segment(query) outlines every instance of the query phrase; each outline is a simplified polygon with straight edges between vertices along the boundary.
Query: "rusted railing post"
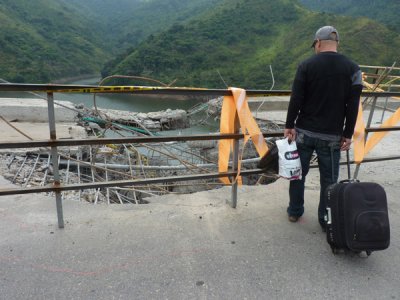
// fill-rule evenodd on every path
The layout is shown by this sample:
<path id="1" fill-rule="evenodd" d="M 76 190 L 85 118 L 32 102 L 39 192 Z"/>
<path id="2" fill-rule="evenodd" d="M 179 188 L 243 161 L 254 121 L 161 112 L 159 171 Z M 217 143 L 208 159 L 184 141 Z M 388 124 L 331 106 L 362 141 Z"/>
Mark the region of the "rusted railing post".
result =
<path id="1" fill-rule="evenodd" d="M 239 141 L 238 139 L 234 139 L 233 145 L 232 158 L 232 168 L 231 168 L 233 172 L 237 172 L 238 171 L 239 163 L 239 152 L 240 154 L 239 147 Z M 237 204 L 237 194 L 238 184 L 236 178 L 238 177 L 236 176 L 232 178 L 232 182 L 231 200 L 230 205 L 232 208 L 236 208 Z M 237 111 L 235 115 L 234 130 L 234 134 L 238 134 L 240 129 L 240 125 L 238 116 Z"/>
<path id="2" fill-rule="evenodd" d="M 56 141 L 57 137 L 56 136 L 55 109 L 54 108 L 54 97 L 52 92 L 47 92 L 48 108 L 49 125 L 50 133 L 50 141 Z M 52 145 L 51 148 L 51 156 L 53 168 L 53 175 L 54 181 L 53 185 L 56 187 L 60 186 L 60 180 L 58 160 L 58 151 L 57 147 Z M 58 222 L 58 228 L 64 228 L 62 201 L 61 192 L 59 191 L 55 191 L 56 198 L 56 202 Z"/>

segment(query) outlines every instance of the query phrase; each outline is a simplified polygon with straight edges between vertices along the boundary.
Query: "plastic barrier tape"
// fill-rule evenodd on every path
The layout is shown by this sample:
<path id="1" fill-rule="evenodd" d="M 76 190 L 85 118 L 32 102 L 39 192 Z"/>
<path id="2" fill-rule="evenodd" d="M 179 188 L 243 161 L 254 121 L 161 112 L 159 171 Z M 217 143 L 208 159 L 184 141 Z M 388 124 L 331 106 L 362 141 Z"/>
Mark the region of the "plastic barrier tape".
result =
<path id="1" fill-rule="evenodd" d="M 246 92 L 244 89 L 234 88 L 229 88 L 231 91 L 233 96 L 224 96 L 221 114 L 220 129 L 220 134 L 235 133 L 235 117 L 237 113 L 240 124 L 241 130 L 244 135 L 244 141 L 242 151 L 244 150 L 245 145 L 250 138 L 252 140 L 260 157 L 264 156 L 268 151 L 268 147 L 264 139 L 263 135 L 251 113 L 248 105 Z M 231 139 L 227 140 L 220 140 L 219 145 L 219 159 L 218 163 L 219 167 L 219 172 L 226 172 L 228 169 L 230 154 L 233 150 L 234 140 Z M 239 184 L 243 183 L 240 174 L 242 152 L 239 159 L 238 174 L 235 180 Z M 224 177 L 220 180 L 226 184 L 231 184 L 229 178 Z"/>

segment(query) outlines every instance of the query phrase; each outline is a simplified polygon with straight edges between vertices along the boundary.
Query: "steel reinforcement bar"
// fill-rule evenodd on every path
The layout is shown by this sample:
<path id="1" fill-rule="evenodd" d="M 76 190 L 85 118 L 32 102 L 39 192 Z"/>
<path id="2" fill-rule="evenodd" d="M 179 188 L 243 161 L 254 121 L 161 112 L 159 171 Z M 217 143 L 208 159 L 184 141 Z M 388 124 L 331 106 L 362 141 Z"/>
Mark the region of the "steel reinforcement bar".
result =
<path id="1" fill-rule="evenodd" d="M 36 193 L 53 192 L 59 192 L 75 190 L 99 188 L 122 187 L 140 185 L 162 183 L 176 182 L 207 179 L 214 179 L 224 177 L 230 177 L 234 178 L 237 176 L 237 172 L 210 172 L 210 173 L 187 175 L 164 177 L 160 177 L 144 179 L 125 180 L 121 180 L 105 182 L 83 183 L 67 185 L 62 184 L 23 188 L 0 189 L 0 196 L 22 194 Z M 392 156 L 390 157 L 383 157 L 371 158 L 363 160 L 363 163 L 383 161 L 394 160 L 400 159 L 400 156 Z M 265 173 L 264 169 L 254 169 L 242 170 L 239 175 L 245 176 Z M 317 168 L 319 165 L 311 165 L 310 168 Z M 340 165 L 347 165 L 347 162 L 341 162 Z M 350 164 L 354 164 L 354 161 L 349 161 Z"/>

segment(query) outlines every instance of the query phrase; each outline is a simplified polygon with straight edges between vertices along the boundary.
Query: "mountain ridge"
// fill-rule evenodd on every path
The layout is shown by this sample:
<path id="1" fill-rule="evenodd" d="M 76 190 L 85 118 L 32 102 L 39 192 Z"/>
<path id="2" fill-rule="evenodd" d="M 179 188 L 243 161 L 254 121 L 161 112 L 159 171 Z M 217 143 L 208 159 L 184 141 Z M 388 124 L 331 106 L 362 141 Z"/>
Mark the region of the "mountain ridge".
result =
<path id="1" fill-rule="evenodd" d="M 400 1 L 396 0 L 386 0 L 382 1 L 372 0 L 335 0 L 334 2 L 330 0 L 298 0 L 306 7 L 321 12 L 333 13 L 334 14 L 361 17 L 367 17 L 386 25 L 395 31 L 400 25 L 400 20 L 397 13 L 400 11 Z"/>
<path id="2" fill-rule="evenodd" d="M 340 51 L 360 64 L 392 64 L 397 57 L 397 50 L 400 45 L 398 35 L 377 22 L 364 18 L 354 18 L 310 11 L 301 6 L 299 2 L 292 0 L 269 1 L 253 0 L 224 1 L 219 9 L 214 10 L 206 17 L 184 24 L 178 25 L 145 40 L 128 55 L 120 61 L 106 66 L 102 72 L 103 76 L 114 73 L 134 75 L 152 76 L 168 83 L 177 78 L 177 84 L 187 86 L 203 86 L 213 88 L 220 88 L 224 87 L 221 75 L 227 84 L 249 88 L 265 88 L 272 85 L 268 67 L 271 64 L 275 72 L 276 88 L 289 88 L 297 65 L 300 61 L 313 53 L 310 47 L 315 31 L 320 27 L 327 24 L 336 25 L 341 35 Z"/>
<path id="3" fill-rule="evenodd" d="M 168 83 L 178 78 L 177 85 L 185 85 L 223 88 L 227 85 L 266 89 L 272 87 L 272 79 L 269 70 L 271 64 L 276 80 L 275 88 L 289 88 L 297 64 L 312 53 L 310 46 L 315 30 L 324 25 L 331 24 L 337 27 L 341 35 L 340 51 L 360 64 L 391 64 L 398 59 L 399 34 L 390 30 L 380 23 L 364 18 L 337 16 L 331 13 L 311 11 L 297 0 L 185 0 L 121 0 L 117 6 L 113 0 L 40 0 L 27 2 L 23 0 L 2 0 L 0 4 L 0 23 L 3 29 L 0 33 L 1 77 L 12 82 L 50 82 L 62 78 L 102 72 L 103 77 L 112 74 L 137 75 L 148 76 Z M 382 3 L 390 3 L 394 0 L 383 0 Z"/>
<path id="4" fill-rule="evenodd" d="M 34 2 L 18 0 L 3 0 L 0 4 L 0 23 L 2 27 L 0 34 L 0 54 L 2 58 L 0 66 L 3 72 L 2 77 L 8 81 L 17 82 L 37 81 L 42 82 L 48 82 L 54 79 L 69 76 L 73 74 L 78 75 L 98 72 L 106 59 L 106 53 L 99 46 L 100 42 L 96 37 L 95 31 L 87 28 L 88 24 L 85 20 L 80 18 L 78 12 L 56 1 L 48 0 L 38 0 Z"/>

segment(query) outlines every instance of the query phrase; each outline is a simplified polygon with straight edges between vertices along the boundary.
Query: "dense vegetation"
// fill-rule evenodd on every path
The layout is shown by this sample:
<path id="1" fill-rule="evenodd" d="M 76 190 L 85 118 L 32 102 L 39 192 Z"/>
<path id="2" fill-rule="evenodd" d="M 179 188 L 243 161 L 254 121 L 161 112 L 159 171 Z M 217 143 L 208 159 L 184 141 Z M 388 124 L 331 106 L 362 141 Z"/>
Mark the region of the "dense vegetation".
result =
<path id="1" fill-rule="evenodd" d="M 378 21 L 386 25 L 394 30 L 398 30 L 400 23 L 399 13 L 400 11 L 400 0 L 334 0 L 336 1 L 328 0 L 299 0 L 302 4 L 311 9 L 323 12 L 353 16 L 364 16 Z"/>
<path id="2" fill-rule="evenodd" d="M 0 77 L 13 82 L 47 82 L 54 79 L 98 72 L 107 57 L 101 47 L 101 41 L 97 37 L 95 28 L 77 11 L 70 7 L 53 0 L 37 0 L 33 1 L 17 0 L 1 0 L 0 5 L 0 22 L 1 26 L 0 37 L 0 65 L 1 73 Z"/>
<path id="3" fill-rule="evenodd" d="M 117 54 L 136 45 L 151 34 L 164 30 L 171 26 L 174 22 L 184 22 L 192 18 L 200 15 L 205 11 L 222 0 L 118 0 L 118 3 L 114 0 L 62 0 L 79 8 L 87 15 L 98 20 L 102 20 L 102 37 L 106 41 L 105 45 L 110 46 L 115 54 Z"/>
<path id="4" fill-rule="evenodd" d="M 276 83 L 275 88 L 288 88 L 298 62 L 312 53 L 310 46 L 315 30 L 324 24 L 333 24 L 339 29 L 342 39 L 340 50 L 361 64 L 391 64 L 398 59 L 399 37 L 397 31 L 391 31 L 383 25 L 365 18 L 358 19 L 321 12 L 312 12 L 305 8 L 296 0 L 117 0 L 66 0 L 1 0 L 0 5 L 0 22 L 2 30 L 0 34 L 0 77 L 13 82 L 48 82 L 62 78 L 97 73 L 102 69 L 102 75 L 123 74 L 147 76 L 167 82 L 177 79 L 177 85 L 186 86 L 225 87 L 223 80 L 229 85 L 250 88 L 269 88 L 272 83 L 268 65 L 273 67 Z M 373 1 L 369 0 L 340 0 L 330 3 L 334 12 L 362 12 L 365 7 L 373 8 L 375 16 L 394 14 L 398 0 Z M 298 0 L 305 4 L 314 3 L 313 9 L 325 10 L 327 0 Z M 359 5 L 360 1 L 364 3 L 364 7 Z"/>
<path id="5" fill-rule="evenodd" d="M 397 59 L 400 42 L 398 34 L 390 31 L 384 26 L 370 20 L 336 16 L 329 14 L 311 12 L 303 8 L 295 0 L 229 0 L 202 17 L 188 23 L 176 24 L 166 31 L 151 36 L 137 47 L 125 58 L 108 65 L 103 71 L 103 75 L 119 73 L 154 77 L 167 83 L 177 78 L 177 85 L 186 86 L 225 87 L 219 73 L 228 85 L 249 88 L 267 88 L 272 84 L 268 68 L 271 64 L 275 72 L 276 88 L 289 88 L 297 64 L 313 52 L 310 48 L 315 30 L 326 24 L 335 24 L 342 36 L 341 52 L 348 55 L 360 64 L 391 64 Z"/>
<path id="6" fill-rule="evenodd" d="M 147 37 L 151 33 L 156 32 L 168 27 L 175 21 L 181 21 L 198 14 L 219 0 L 118 0 L 117 4 L 115 0 L 37 0 L 33 1 L 19 0 L 1 0 L 0 5 L 0 22 L 1 26 L 0 39 L 0 78 L 13 82 L 47 82 L 62 78 L 98 73 L 108 60 Z"/>

